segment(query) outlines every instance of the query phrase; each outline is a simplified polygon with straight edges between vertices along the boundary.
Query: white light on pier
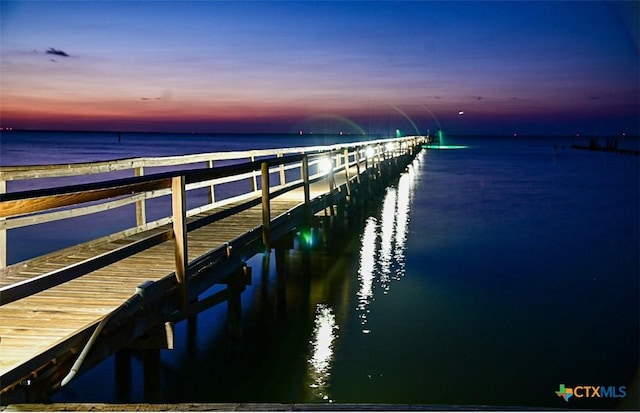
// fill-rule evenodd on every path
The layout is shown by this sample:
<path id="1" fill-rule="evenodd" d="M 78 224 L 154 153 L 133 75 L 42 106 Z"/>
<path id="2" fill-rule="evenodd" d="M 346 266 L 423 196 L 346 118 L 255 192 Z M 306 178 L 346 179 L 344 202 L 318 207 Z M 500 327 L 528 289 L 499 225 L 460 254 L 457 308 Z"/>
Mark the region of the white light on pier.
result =
<path id="1" fill-rule="evenodd" d="M 389 152 L 393 152 L 395 150 L 396 146 L 393 142 L 388 142 L 386 146 L 386 151 Z"/>
<path id="2" fill-rule="evenodd" d="M 328 174 L 331 170 L 333 166 L 332 162 L 330 158 L 323 158 L 319 160 L 318 165 L 318 172 L 323 175 Z"/>
<path id="3" fill-rule="evenodd" d="M 365 154 L 368 159 L 370 159 L 374 157 L 375 153 L 375 151 L 373 147 L 367 147 L 365 151 Z"/>

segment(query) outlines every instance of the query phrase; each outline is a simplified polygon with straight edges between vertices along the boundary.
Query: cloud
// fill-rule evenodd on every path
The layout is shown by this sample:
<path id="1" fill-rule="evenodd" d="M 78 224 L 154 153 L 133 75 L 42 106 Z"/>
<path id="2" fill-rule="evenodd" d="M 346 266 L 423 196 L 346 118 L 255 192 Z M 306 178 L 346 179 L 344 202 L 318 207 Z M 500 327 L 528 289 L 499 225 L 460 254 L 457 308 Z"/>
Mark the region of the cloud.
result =
<path id="1" fill-rule="evenodd" d="M 46 54 L 50 54 L 58 56 L 66 57 L 70 57 L 68 56 L 70 55 L 65 52 L 64 51 L 53 48 L 49 48 L 46 52 Z"/>

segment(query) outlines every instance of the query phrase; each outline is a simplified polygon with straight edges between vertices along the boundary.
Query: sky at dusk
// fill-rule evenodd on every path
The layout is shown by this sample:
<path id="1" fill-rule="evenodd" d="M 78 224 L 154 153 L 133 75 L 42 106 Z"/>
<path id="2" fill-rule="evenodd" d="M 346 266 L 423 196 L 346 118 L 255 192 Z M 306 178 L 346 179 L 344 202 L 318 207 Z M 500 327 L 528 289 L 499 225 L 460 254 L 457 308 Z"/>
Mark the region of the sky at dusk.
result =
<path id="1" fill-rule="evenodd" d="M 450 133 L 638 135 L 640 127 L 640 2 L 548 1 L 523 2 L 349 1 L 10 1 L 0 0 L 0 112 L 2 127 L 37 129 L 191 132 L 295 132 L 330 126 L 352 132 L 378 133 L 400 125 L 408 134 L 441 128 Z"/>

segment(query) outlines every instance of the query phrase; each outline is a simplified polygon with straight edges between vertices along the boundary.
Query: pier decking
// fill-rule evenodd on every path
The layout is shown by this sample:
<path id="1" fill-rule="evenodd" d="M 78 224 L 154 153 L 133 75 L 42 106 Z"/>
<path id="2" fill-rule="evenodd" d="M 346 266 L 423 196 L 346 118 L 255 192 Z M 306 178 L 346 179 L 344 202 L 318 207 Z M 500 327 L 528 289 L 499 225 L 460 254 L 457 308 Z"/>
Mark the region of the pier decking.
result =
<path id="1" fill-rule="evenodd" d="M 171 322 L 182 320 L 206 308 L 239 295 L 249 281 L 250 271 L 245 265 L 246 260 L 257 254 L 285 244 L 288 235 L 310 223 L 315 214 L 333 215 L 366 198 L 372 186 L 398 175 L 420 149 L 424 137 L 410 137 L 331 146 L 204 154 L 162 158 L 143 158 L 70 165 L 54 165 L 0 168 L 0 344 L 0 404 L 43 400 L 77 372 L 82 372 L 122 348 L 134 345 L 171 347 Z M 25 226 L 98 213 L 135 204 L 136 226 L 21 262 L 7 265 L 7 231 Z M 17 192 L 6 192 L 6 181 L 80 175 L 113 173 L 123 171 L 135 176 Z M 169 214 L 148 223 L 146 201 L 154 198 L 165 201 Z M 186 203 L 191 191 L 208 191 L 207 201 L 194 207 L 192 202 Z M 241 193 L 221 197 L 219 189 L 228 184 L 247 187 Z M 215 284 L 226 284 L 227 288 L 206 298 L 201 295 Z M 152 168 L 164 168 L 162 172 L 148 173 Z"/>

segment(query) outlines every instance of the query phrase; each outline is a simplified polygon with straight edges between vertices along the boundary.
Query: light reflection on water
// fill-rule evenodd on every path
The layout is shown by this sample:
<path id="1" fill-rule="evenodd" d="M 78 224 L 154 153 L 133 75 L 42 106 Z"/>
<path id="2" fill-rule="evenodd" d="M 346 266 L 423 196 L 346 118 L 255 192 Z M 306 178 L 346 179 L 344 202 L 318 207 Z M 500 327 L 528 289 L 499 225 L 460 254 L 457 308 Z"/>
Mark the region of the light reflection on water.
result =
<path id="1" fill-rule="evenodd" d="M 389 292 L 393 281 L 400 280 L 404 275 L 405 252 L 413 190 L 415 179 L 415 169 L 412 164 L 407 172 L 403 174 L 395 187 L 389 187 L 384 197 L 378 220 L 373 215 L 367 218 L 360 238 L 358 270 L 358 281 L 359 287 L 357 293 L 358 303 L 356 310 L 360 319 L 362 335 L 371 333 L 367 318 L 370 312 L 370 305 L 374 299 L 375 290 L 379 287 L 384 295 Z M 313 400 L 332 403 L 330 387 L 331 370 L 334 359 L 334 353 L 338 338 L 338 326 L 333 309 L 328 304 L 317 304 L 307 369 L 308 378 Z"/>
<path id="2" fill-rule="evenodd" d="M 392 263 L 392 249 L 395 221 L 396 206 L 397 196 L 397 192 L 395 188 L 389 187 L 387 191 L 383 204 L 381 215 L 380 236 L 381 240 L 378 261 L 380 268 L 380 282 L 385 294 L 389 289 L 390 275 Z"/>
<path id="3" fill-rule="evenodd" d="M 338 338 L 337 333 L 338 327 L 335 316 L 331 307 L 325 304 L 317 304 L 314 322 L 314 329 L 311 343 L 312 349 L 308 364 L 309 377 L 311 378 L 311 383 L 309 386 L 312 390 L 313 396 L 320 400 L 331 402 L 328 386 L 334 350 L 334 341 Z"/>
<path id="4" fill-rule="evenodd" d="M 396 214 L 397 219 L 395 241 L 394 258 L 398 264 L 398 268 L 395 277 L 399 278 L 403 276 L 405 272 L 405 259 L 404 255 L 406 247 L 406 243 L 410 216 L 409 214 L 413 190 L 413 185 L 415 178 L 415 172 L 412 164 L 407 173 L 402 175 L 398 183 L 398 194 Z"/>
<path id="5" fill-rule="evenodd" d="M 389 292 L 392 281 L 401 279 L 405 272 L 405 254 L 411 204 L 415 179 L 415 165 L 410 165 L 407 172 L 401 175 L 397 187 L 389 187 L 383 200 L 379 223 L 373 216 L 367 218 L 365 227 L 361 237 L 360 258 L 358 272 L 359 285 L 357 310 L 363 327 L 361 333 L 368 334 L 372 331 L 366 327 L 370 310 L 369 305 L 374 299 L 374 291 L 377 283 L 385 295 Z M 420 162 L 420 156 L 416 162 Z"/>
<path id="6" fill-rule="evenodd" d="M 358 269 L 359 288 L 357 292 L 358 303 L 356 309 L 359 314 L 362 334 L 372 333 L 368 325 L 368 317 L 376 288 L 380 288 L 383 294 L 387 294 L 390 290 L 391 283 L 401 279 L 405 271 L 405 253 L 410 213 L 415 177 L 415 168 L 412 164 L 406 173 L 402 174 L 396 187 L 389 187 L 384 197 L 378 219 L 374 216 L 369 216 L 366 220 L 360 239 Z M 315 401 L 333 402 L 330 390 L 331 369 L 334 358 L 334 353 L 338 338 L 338 325 L 333 309 L 328 304 L 316 304 L 314 326 L 308 362 L 308 378 L 312 396 Z"/>
<path id="7" fill-rule="evenodd" d="M 375 218 L 369 217 L 366 222 L 362 237 L 362 242 L 360 250 L 360 265 L 358 271 L 358 278 L 360 287 L 358 293 L 358 304 L 357 308 L 362 325 L 366 325 L 367 321 L 368 305 L 373 297 L 373 283 L 375 276 L 374 272 L 375 268 L 376 238 L 377 237 L 376 230 L 377 222 Z M 368 333 L 370 330 L 363 330 L 364 333 Z"/>

